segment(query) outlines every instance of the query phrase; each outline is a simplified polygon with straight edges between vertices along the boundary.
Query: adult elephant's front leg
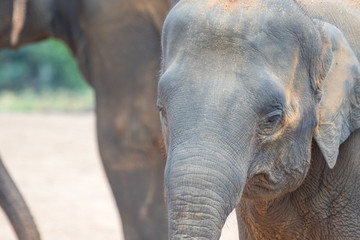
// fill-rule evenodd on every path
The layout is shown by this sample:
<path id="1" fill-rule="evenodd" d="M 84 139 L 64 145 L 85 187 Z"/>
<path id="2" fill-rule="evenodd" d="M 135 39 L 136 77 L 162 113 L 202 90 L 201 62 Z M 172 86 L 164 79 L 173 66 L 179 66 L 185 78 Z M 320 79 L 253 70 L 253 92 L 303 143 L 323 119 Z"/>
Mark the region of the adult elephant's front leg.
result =
<path id="1" fill-rule="evenodd" d="M 163 190 L 163 175 L 165 164 L 165 158 L 160 149 L 160 138 L 161 139 L 158 120 L 154 113 L 150 113 L 154 110 L 153 101 L 143 102 L 153 106 L 148 110 L 149 114 L 145 111 L 143 107 L 138 108 L 130 104 L 126 107 L 119 109 L 107 104 L 105 100 L 103 104 L 98 102 L 97 115 L 98 125 L 98 135 L 100 151 L 106 173 L 108 178 L 119 209 L 122 221 L 125 238 L 127 240 L 156 240 L 167 239 L 167 224 Z"/>
<path id="2" fill-rule="evenodd" d="M 167 220 L 163 189 L 163 174 L 165 166 L 165 156 L 161 153 L 160 142 L 162 138 L 159 117 L 156 107 L 156 102 L 158 75 L 160 64 L 160 44 L 159 33 L 147 17 L 140 17 L 138 12 L 125 12 L 121 14 L 110 4 L 108 8 L 102 8 L 95 18 L 89 18 L 89 32 L 86 32 L 86 48 L 89 55 L 89 62 L 82 63 L 85 68 L 85 75 L 89 76 L 96 94 L 96 105 L 97 127 L 100 155 L 108 178 L 121 216 L 125 238 L 127 240 L 158 240 L 167 239 Z M 111 0 L 106 2 L 118 3 L 122 3 L 122 1 Z M 113 15 L 109 9 L 115 9 Z"/>

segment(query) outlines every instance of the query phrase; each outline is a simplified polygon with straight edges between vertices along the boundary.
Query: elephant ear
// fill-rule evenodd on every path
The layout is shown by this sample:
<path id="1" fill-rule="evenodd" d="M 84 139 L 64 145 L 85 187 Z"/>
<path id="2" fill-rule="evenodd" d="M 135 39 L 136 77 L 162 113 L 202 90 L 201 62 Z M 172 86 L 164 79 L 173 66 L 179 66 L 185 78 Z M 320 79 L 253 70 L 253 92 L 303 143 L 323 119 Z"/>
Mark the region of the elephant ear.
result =
<path id="1" fill-rule="evenodd" d="M 316 20 L 315 23 L 326 42 L 323 46 L 327 46 L 330 53 L 331 58 L 324 78 L 319 85 L 321 89 L 322 95 L 319 105 L 319 125 L 315 130 L 314 137 L 330 169 L 334 167 L 339 153 L 339 146 L 348 138 L 351 133 L 360 127 L 360 73 L 359 62 L 346 39 L 340 30 L 333 25 Z"/>

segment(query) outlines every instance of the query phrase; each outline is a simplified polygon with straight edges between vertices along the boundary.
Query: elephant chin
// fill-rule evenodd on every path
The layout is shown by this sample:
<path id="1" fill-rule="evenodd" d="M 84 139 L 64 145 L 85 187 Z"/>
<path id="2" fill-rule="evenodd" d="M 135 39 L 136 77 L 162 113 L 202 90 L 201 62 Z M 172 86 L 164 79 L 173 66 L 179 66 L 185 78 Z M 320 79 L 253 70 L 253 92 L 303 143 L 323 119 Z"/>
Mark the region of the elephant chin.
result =
<path id="1" fill-rule="evenodd" d="M 281 187 L 272 185 L 264 184 L 254 184 L 250 182 L 245 186 L 242 196 L 242 198 L 251 199 L 255 199 L 270 200 L 281 196 L 285 194 Z"/>

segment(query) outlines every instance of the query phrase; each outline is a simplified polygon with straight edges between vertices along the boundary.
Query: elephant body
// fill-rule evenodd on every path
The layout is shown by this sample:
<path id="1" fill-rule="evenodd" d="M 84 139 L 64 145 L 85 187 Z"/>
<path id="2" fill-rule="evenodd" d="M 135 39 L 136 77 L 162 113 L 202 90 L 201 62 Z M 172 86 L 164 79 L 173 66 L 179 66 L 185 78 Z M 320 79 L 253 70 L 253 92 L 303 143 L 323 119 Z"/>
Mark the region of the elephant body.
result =
<path id="1" fill-rule="evenodd" d="M 52 37 L 60 38 L 68 45 L 77 61 L 81 71 L 90 85 L 94 88 L 96 100 L 97 133 L 101 158 L 117 204 L 122 220 L 125 239 L 167 239 L 167 225 L 165 207 L 163 199 L 163 170 L 165 166 L 165 160 L 160 149 L 162 143 L 160 126 L 155 106 L 157 78 L 160 65 L 160 33 L 163 20 L 170 6 L 169 0 L 149 0 L 145 1 L 113 0 L 106 1 L 98 0 L 60 0 L 32 0 L 26 2 L 26 16 L 24 25 L 18 37 L 16 48 L 28 43 Z M 4 0 L 1 4 L 0 11 L 2 22 L 0 26 L 0 48 L 6 48 L 11 47 L 10 36 L 13 0 Z"/>
<path id="2" fill-rule="evenodd" d="M 162 40 L 163 46 L 162 74 L 158 88 L 158 103 L 168 157 L 165 174 L 165 185 L 169 224 L 169 239 L 219 239 L 222 227 L 228 214 L 235 207 L 238 219 L 240 239 L 358 239 L 360 235 L 360 186 L 360 61 L 360 6 L 357 1 L 311 1 L 301 0 L 293 1 L 261 0 L 257 1 L 181 0 L 175 5 L 165 21 Z"/>

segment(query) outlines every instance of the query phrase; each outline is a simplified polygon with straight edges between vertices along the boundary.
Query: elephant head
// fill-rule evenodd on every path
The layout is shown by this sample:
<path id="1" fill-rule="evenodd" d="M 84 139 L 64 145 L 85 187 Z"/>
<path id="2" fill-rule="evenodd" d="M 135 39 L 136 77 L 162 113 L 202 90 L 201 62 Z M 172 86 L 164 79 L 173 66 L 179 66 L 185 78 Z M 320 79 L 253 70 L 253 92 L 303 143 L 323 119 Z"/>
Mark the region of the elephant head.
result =
<path id="1" fill-rule="evenodd" d="M 311 160 L 311 145 L 313 139 L 317 142 L 330 168 L 334 167 L 337 157 L 339 145 L 355 130 L 360 127 L 360 85 L 359 62 L 341 31 L 331 24 L 311 19 L 292 1 L 252 1 L 182 0 L 172 9 L 164 24 L 162 41 L 163 55 L 162 73 L 158 88 L 158 105 L 168 157 L 165 173 L 165 185 L 170 239 L 218 239 L 227 216 L 242 199 L 261 200 L 270 200 L 296 190 L 302 183 L 307 174 Z"/>
<path id="2" fill-rule="evenodd" d="M 75 50 L 75 43 L 81 39 L 79 19 L 80 17 L 80 1 L 67 1 L 45 0 L 5 0 L 1 2 L 0 13 L 0 48 L 18 48 L 28 43 L 43 40 L 50 37 L 58 37 L 64 40 L 74 52 Z"/>

